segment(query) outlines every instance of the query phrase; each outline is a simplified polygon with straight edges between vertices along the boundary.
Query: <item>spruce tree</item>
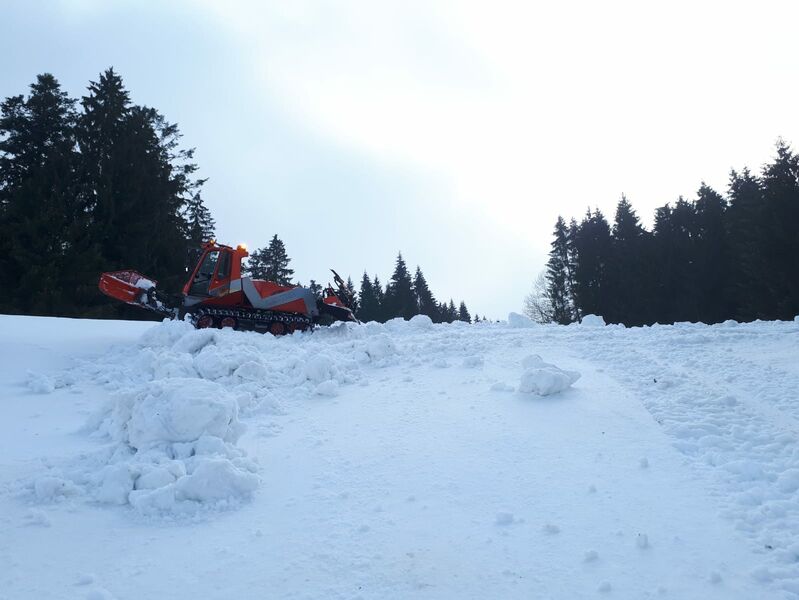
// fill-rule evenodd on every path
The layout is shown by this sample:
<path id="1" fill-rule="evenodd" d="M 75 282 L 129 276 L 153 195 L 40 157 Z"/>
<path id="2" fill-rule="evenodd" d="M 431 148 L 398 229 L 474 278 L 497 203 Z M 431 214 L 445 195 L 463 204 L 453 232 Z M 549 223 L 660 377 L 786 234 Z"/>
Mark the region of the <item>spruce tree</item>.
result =
<path id="1" fill-rule="evenodd" d="M 650 303 L 651 298 L 648 285 L 651 272 L 651 260 L 649 242 L 650 235 L 641 225 L 638 217 L 628 200 L 623 194 L 617 206 L 612 233 L 612 254 L 607 270 L 607 284 L 605 288 L 606 307 L 604 316 L 606 321 L 628 325 L 643 325 L 651 320 Z"/>
<path id="2" fill-rule="evenodd" d="M 471 323 L 471 316 L 468 310 L 464 301 L 461 301 L 459 306 L 458 313 L 458 320 L 468 323 Z"/>
<path id="3" fill-rule="evenodd" d="M 551 245 L 546 275 L 547 283 L 547 295 L 550 306 L 551 321 L 561 324 L 568 324 L 574 320 L 571 297 L 572 279 L 569 231 L 563 218 L 559 216 L 556 223 L 554 233 L 555 237 Z"/>
<path id="4" fill-rule="evenodd" d="M 268 257 L 267 248 L 262 248 L 251 251 L 246 263 L 242 265 L 242 272 L 254 279 L 261 280 L 268 280 L 267 269 L 267 265 Z"/>
<path id="5" fill-rule="evenodd" d="M 762 190 L 758 178 L 752 175 L 748 169 L 743 169 L 741 173 L 732 170 L 728 190 L 729 206 L 726 212 L 726 222 L 733 268 L 730 279 L 731 291 L 735 299 L 736 309 L 735 319 L 749 321 L 759 318 L 767 318 L 770 293 L 766 281 L 768 269 L 764 252 L 764 243 L 768 235 L 764 215 L 764 206 Z"/>
<path id="6" fill-rule="evenodd" d="M 87 94 L 81 101 L 83 112 L 78 121 L 78 139 L 81 155 L 81 178 L 82 196 L 95 224 L 92 234 L 110 268 L 128 267 L 133 265 L 159 280 L 159 284 L 169 290 L 179 288 L 183 280 L 182 270 L 187 244 L 187 226 L 182 214 L 185 206 L 203 182 L 192 179 L 197 167 L 192 161 L 192 150 L 179 149 L 180 134 L 176 125 L 167 122 L 155 109 L 133 105 L 119 75 L 108 68 L 96 82 L 91 82 Z"/>
<path id="7" fill-rule="evenodd" d="M 574 275 L 575 283 L 574 298 L 575 304 L 581 315 L 594 314 L 603 316 L 609 311 L 609 300 L 606 291 L 608 284 L 608 268 L 611 261 L 612 245 L 610 227 L 600 210 L 588 211 L 577 229 L 574 239 L 576 259 Z"/>
<path id="8" fill-rule="evenodd" d="M 0 278 L 13 283 L 0 300 L 3 312 L 71 315 L 80 314 L 88 278 L 93 278 L 95 284 L 99 266 L 99 255 L 87 239 L 88 215 L 81 205 L 75 179 L 78 156 L 75 149 L 75 101 L 69 98 L 52 75 L 43 73 L 31 86 L 29 97 L 17 96 L 8 98 L 0 107 Z"/>
<path id="9" fill-rule="evenodd" d="M 455 307 L 454 303 L 451 298 L 447 307 L 447 323 L 451 323 L 458 319 L 458 313 Z"/>
<path id="10" fill-rule="evenodd" d="M 323 286 L 319 284 L 313 279 L 311 279 L 308 288 L 312 293 L 317 300 L 321 300 L 323 296 Z"/>
<path id="11" fill-rule="evenodd" d="M 360 286 L 358 309 L 356 316 L 363 322 L 377 321 L 379 317 L 379 307 L 373 286 L 368 274 L 364 271 Z"/>
<path id="12" fill-rule="evenodd" d="M 289 266 L 290 260 L 287 254 L 284 243 L 280 239 L 276 233 L 271 240 L 267 248 L 263 250 L 262 258 L 264 262 L 264 278 L 269 281 L 272 281 L 281 285 L 290 285 L 294 272 Z"/>
<path id="13" fill-rule="evenodd" d="M 417 266 L 413 283 L 413 291 L 416 303 L 416 310 L 418 314 L 422 314 L 428 316 L 434 322 L 440 322 L 441 319 L 437 303 L 433 295 L 419 266 Z"/>
<path id="14" fill-rule="evenodd" d="M 725 222 L 726 200 L 714 190 L 703 183 L 700 187 L 695 205 L 695 216 L 696 220 L 693 265 L 693 285 L 696 292 L 698 308 L 698 321 L 710 324 L 720 322 L 734 315 L 736 311 L 732 295 L 730 253 Z"/>
<path id="15" fill-rule="evenodd" d="M 186 224 L 186 237 L 191 247 L 198 247 L 207 242 L 215 237 L 215 222 L 209 209 L 205 206 L 201 197 L 201 193 L 198 190 L 187 202 L 183 213 Z"/>
<path id="16" fill-rule="evenodd" d="M 653 230 L 653 242 L 656 259 L 653 263 L 653 270 L 656 274 L 653 290 L 655 296 L 654 305 L 654 321 L 661 323 L 672 323 L 676 321 L 694 321 L 698 320 L 697 291 L 693 284 L 695 280 L 694 251 L 696 222 L 694 205 L 680 197 L 673 208 L 668 204 L 656 210 L 655 223 Z"/>
<path id="17" fill-rule="evenodd" d="M 390 318 L 386 303 L 386 295 L 383 287 L 377 275 L 374 275 L 372 282 L 372 286 L 376 303 L 376 316 L 375 320 L 379 322 L 385 322 Z"/>
<path id="18" fill-rule="evenodd" d="M 787 144 L 781 140 L 777 143 L 777 155 L 773 161 L 764 167 L 761 177 L 763 200 L 763 221 L 767 234 L 760 240 L 766 269 L 765 278 L 766 288 L 762 290 L 766 317 L 773 319 L 789 320 L 799 313 L 799 217 L 799 155 L 795 154 Z"/>
<path id="19" fill-rule="evenodd" d="M 417 314 L 416 304 L 411 277 L 401 253 L 399 253 L 396 260 L 394 272 L 386 290 L 385 299 L 388 314 L 388 318 L 400 317 L 408 319 Z"/>

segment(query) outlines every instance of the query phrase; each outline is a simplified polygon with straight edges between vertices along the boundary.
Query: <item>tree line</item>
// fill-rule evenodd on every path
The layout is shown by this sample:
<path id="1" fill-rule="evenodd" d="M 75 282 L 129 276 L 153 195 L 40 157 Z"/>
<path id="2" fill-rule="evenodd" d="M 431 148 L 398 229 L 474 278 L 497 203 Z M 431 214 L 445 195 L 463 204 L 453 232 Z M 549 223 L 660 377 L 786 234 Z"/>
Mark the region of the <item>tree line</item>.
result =
<path id="1" fill-rule="evenodd" d="M 214 237 L 215 222 L 200 193 L 205 180 L 198 177 L 193 149 L 180 147 L 181 132 L 154 108 L 133 104 L 120 76 L 110 67 L 87 85 L 87 93 L 79 99 L 69 97 L 52 74 L 38 75 L 26 94 L 7 97 L 0 105 L 0 279 L 6 285 L 0 299 L 0 313 L 99 317 L 152 318 L 149 314 L 106 299 L 96 288 L 100 272 L 134 268 L 158 280 L 161 290 L 176 293 L 185 282 L 188 252 Z M 377 277 L 372 280 L 365 274 L 358 294 L 350 278 L 346 283 L 353 297 L 359 296 L 358 316 L 365 321 L 426 314 L 436 321 L 472 320 L 465 303 L 437 303 L 418 267 L 412 279 L 400 254 L 392 277 L 384 289 Z M 244 271 L 254 277 L 293 286 L 294 273 L 284 244 L 276 234 L 267 246 L 253 251 Z M 321 297 L 323 287 L 311 279 L 309 288 Z"/>
<path id="2" fill-rule="evenodd" d="M 356 290 L 351 278 L 347 277 L 346 286 L 352 298 L 357 298 L 356 316 L 363 322 L 374 321 L 382 322 L 398 317 L 408 319 L 418 314 L 428 315 L 435 323 L 456 321 L 473 322 L 472 316 L 463 300 L 456 309 L 453 299 L 448 302 L 437 302 L 419 266 L 412 276 L 400 252 L 397 257 L 393 274 L 384 288 L 377 274 L 372 279 L 365 271 L 360 283 L 360 289 Z M 290 262 L 284 242 L 275 234 L 267 246 L 253 251 L 244 267 L 245 272 L 255 278 L 274 281 L 282 285 L 292 285 L 294 272 L 289 266 Z M 322 297 L 324 287 L 312 279 L 307 286 L 318 298 Z M 480 321 L 479 317 L 475 315 L 474 322 Z"/>
<path id="3" fill-rule="evenodd" d="M 725 195 L 702 183 L 694 200 L 682 198 L 656 209 L 653 229 L 645 229 L 627 198 L 622 196 L 611 225 L 599 209 L 589 210 L 579 223 L 558 217 L 545 274 L 538 279 L 533 292 L 526 300 L 526 312 L 537 320 L 565 324 L 579 320 L 586 314 L 601 314 L 607 322 L 635 326 L 657 323 L 692 322 L 717 323 L 725 320 L 792 319 L 799 313 L 799 156 L 781 139 L 777 144 L 775 157 L 756 174 L 747 169 L 731 171 Z"/>
<path id="4" fill-rule="evenodd" d="M 176 290 L 182 283 L 185 257 L 189 247 L 213 236 L 214 222 L 200 195 L 204 180 L 197 178 L 192 149 L 181 149 L 179 127 L 166 121 L 156 109 L 132 103 L 120 76 L 110 68 L 88 86 L 86 95 L 77 100 L 69 97 L 52 74 L 39 75 L 27 94 L 7 97 L 0 106 L 0 276 L 6 285 L 0 299 L 0 312 L 49 315 L 108 317 L 126 315 L 125 306 L 110 303 L 96 291 L 99 272 L 132 267 L 146 269 L 164 288 Z"/>

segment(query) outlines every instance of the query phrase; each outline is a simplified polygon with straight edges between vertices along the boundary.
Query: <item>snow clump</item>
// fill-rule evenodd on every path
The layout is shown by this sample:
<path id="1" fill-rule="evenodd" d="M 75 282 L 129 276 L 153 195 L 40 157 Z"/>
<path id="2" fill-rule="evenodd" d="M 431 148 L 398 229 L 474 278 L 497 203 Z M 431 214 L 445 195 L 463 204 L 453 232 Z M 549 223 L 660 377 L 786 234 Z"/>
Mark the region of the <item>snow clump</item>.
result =
<path id="1" fill-rule="evenodd" d="M 580 378 L 581 374 L 575 371 L 563 370 L 556 366 L 545 362 L 537 355 L 530 355 L 523 359 L 522 364 L 525 370 L 522 374 L 518 391 L 524 393 L 533 393 L 543 396 L 554 394 L 562 391 L 568 388 Z"/>
<path id="2" fill-rule="evenodd" d="M 511 312 L 508 316 L 508 325 L 513 328 L 527 328 L 536 326 L 534 322 L 526 316 L 519 314 L 520 313 Z"/>
<path id="3" fill-rule="evenodd" d="M 580 321 L 580 325 L 584 327 L 602 327 L 606 326 L 606 322 L 602 316 L 591 314 L 587 315 L 584 315 Z"/>
<path id="4" fill-rule="evenodd" d="M 235 503 L 248 497 L 259 485 L 256 466 L 235 444 L 245 428 L 238 420 L 238 405 L 234 397 L 217 383 L 195 378 L 173 378 L 153 381 L 135 390 L 120 394 L 101 411 L 90 424 L 96 436 L 109 438 L 112 442 L 107 454 L 94 464 L 89 460 L 74 473 L 77 484 L 83 484 L 98 502 L 121 505 L 129 504 L 142 513 L 191 513 L 204 506 Z M 49 478 L 35 483 L 36 496 L 63 495 L 66 488 Z"/>

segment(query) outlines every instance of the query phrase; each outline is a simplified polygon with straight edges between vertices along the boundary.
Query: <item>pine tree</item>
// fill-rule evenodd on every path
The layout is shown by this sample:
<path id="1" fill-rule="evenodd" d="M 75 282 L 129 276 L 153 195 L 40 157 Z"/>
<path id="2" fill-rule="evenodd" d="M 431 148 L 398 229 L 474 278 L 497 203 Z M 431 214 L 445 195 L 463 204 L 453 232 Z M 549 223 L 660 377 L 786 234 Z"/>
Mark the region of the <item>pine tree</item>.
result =
<path id="1" fill-rule="evenodd" d="M 451 298 L 447 307 L 447 323 L 451 323 L 458 319 L 458 313 L 455 307 L 454 303 Z"/>
<path id="2" fill-rule="evenodd" d="M 422 314 L 428 316 L 434 322 L 440 322 L 441 319 L 437 303 L 433 295 L 419 266 L 417 266 L 413 283 L 413 289 L 416 305 L 416 310 L 418 314 Z"/>
<path id="3" fill-rule="evenodd" d="M 267 263 L 268 257 L 267 248 L 262 248 L 251 251 L 246 263 L 242 265 L 242 272 L 254 279 L 261 280 L 268 280 L 267 271 Z"/>
<path id="4" fill-rule="evenodd" d="M 673 208 L 668 204 L 656 210 L 655 223 L 653 230 L 653 245 L 656 258 L 653 265 L 656 276 L 653 291 L 655 296 L 654 305 L 654 321 L 662 323 L 672 323 L 676 321 L 694 321 L 698 320 L 697 291 L 693 284 L 695 280 L 694 255 L 696 221 L 694 205 L 680 197 Z"/>
<path id="5" fill-rule="evenodd" d="M 179 148 L 180 132 L 154 109 L 133 105 L 119 75 L 109 68 L 92 84 L 76 110 L 76 101 L 68 97 L 51 74 L 39 75 L 27 99 L 22 95 L 6 99 L 0 106 L 0 276 L 14 282 L 14 290 L 0 298 L 0 311 L 89 316 L 124 315 L 141 318 L 143 314 L 109 302 L 97 293 L 97 276 L 102 271 L 134 266 L 159 280 L 159 286 L 169 292 L 183 282 L 182 268 L 189 236 L 201 226 L 214 226 L 198 195 L 202 180 L 193 179 L 197 167 L 192 161 L 192 151 Z M 197 216 L 194 223 L 187 222 L 184 214 Z"/>
<path id="6" fill-rule="evenodd" d="M 375 275 L 372 280 L 372 287 L 376 301 L 377 311 L 377 316 L 374 320 L 380 322 L 384 322 L 391 318 L 390 312 L 387 306 L 386 298 L 386 294 L 382 285 L 377 275 Z"/>
<path id="7" fill-rule="evenodd" d="M 579 226 L 573 217 L 570 221 L 567 238 L 567 288 L 570 307 L 572 312 L 572 316 L 575 321 L 580 321 L 581 315 L 579 308 L 576 301 L 576 281 L 577 251 L 575 241 L 579 233 Z"/>
<path id="8" fill-rule="evenodd" d="M 215 238 L 215 222 L 209 209 L 205 206 L 201 197 L 201 193 L 198 190 L 186 204 L 183 214 L 187 226 L 186 237 L 190 245 L 198 247 L 210 240 Z"/>
<path id="9" fill-rule="evenodd" d="M 468 323 L 471 323 L 471 316 L 466 306 L 465 302 L 461 301 L 459 306 L 458 315 L 458 320 Z"/>
<path id="10" fill-rule="evenodd" d="M 388 314 L 388 318 L 400 317 L 409 319 L 417 313 L 416 302 L 413 291 L 413 286 L 410 274 L 401 253 L 399 253 L 396 260 L 394 272 L 386 290 L 385 299 Z"/>
<path id="11" fill-rule="evenodd" d="M 572 281 L 569 231 L 563 218 L 559 216 L 556 223 L 554 232 L 555 238 L 552 243 L 548 261 L 546 277 L 547 281 L 547 295 L 550 306 L 551 321 L 561 324 L 567 324 L 573 322 L 574 318 L 572 307 L 571 295 Z"/>
<path id="12" fill-rule="evenodd" d="M 312 293 L 317 300 L 321 300 L 323 295 L 323 286 L 319 284 L 313 279 L 311 279 L 308 288 Z M 302 285 L 299 282 L 298 285 Z"/>
<path id="13" fill-rule="evenodd" d="M 95 285 L 99 256 L 87 239 L 88 218 L 79 201 L 75 178 L 78 156 L 75 150 L 75 101 L 69 98 L 52 75 L 43 73 L 31 86 L 28 98 L 17 96 L 9 98 L 0 106 L 0 277 L 11 284 L 0 301 L 3 312 L 71 315 L 78 314 L 80 301 L 88 277 L 93 276 Z"/>
<path id="14" fill-rule="evenodd" d="M 359 298 L 357 318 L 363 322 L 377 321 L 380 317 L 380 309 L 377 297 L 372 283 L 367 273 L 365 271 L 361 280 Z"/>
<path id="15" fill-rule="evenodd" d="M 743 321 L 749 321 L 759 318 L 767 318 L 769 302 L 767 298 L 771 294 L 764 294 L 768 288 L 765 278 L 768 270 L 764 253 L 764 243 L 767 237 L 767 228 L 764 217 L 764 203 L 760 182 L 748 169 L 744 169 L 740 174 L 733 170 L 730 176 L 730 181 L 728 190 L 729 206 L 726 212 L 726 222 L 733 268 L 730 278 L 730 282 L 736 306 L 736 318 Z"/>
<path id="16" fill-rule="evenodd" d="M 698 192 L 698 197 L 695 203 L 695 216 L 696 220 L 693 265 L 693 285 L 696 292 L 698 307 L 698 320 L 705 323 L 718 323 L 735 314 L 736 310 L 732 297 L 730 252 L 725 223 L 726 200 L 714 190 L 703 183 Z"/>
<path id="17" fill-rule="evenodd" d="M 609 301 L 606 291 L 608 284 L 608 266 L 611 261 L 612 245 L 610 227 L 600 210 L 592 212 L 589 210 L 577 229 L 574 243 L 576 258 L 574 275 L 575 281 L 574 299 L 575 304 L 581 315 L 594 314 L 604 316 L 609 309 Z"/>
<path id="18" fill-rule="evenodd" d="M 187 226 L 182 214 L 184 207 L 203 182 L 192 179 L 197 167 L 192 161 L 193 151 L 179 149 L 180 134 L 176 125 L 167 122 L 155 109 L 133 105 L 119 75 L 109 68 L 102 74 L 97 82 L 91 82 L 87 94 L 81 101 L 83 112 L 78 121 L 78 139 L 81 155 L 81 178 L 82 196 L 95 224 L 92 234 L 110 268 L 117 268 L 133 265 L 158 279 L 160 286 L 174 290 L 182 284 L 182 268 L 187 245 Z"/>
<path id="19" fill-rule="evenodd" d="M 275 233 L 267 247 L 258 249 L 251 253 L 248 263 L 244 269 L 245 273 L 256 279 L 271 281 L 286 286 L 291 285 L 294 271 L 288 267 L 290 260 L 287 254 L 284 244 Z"/>
<path id="20" fill-rule="evenodd" d="M 761 245 L 766 269 L 765 277 L 766 289 L 762 290 L 767 318 L 789 320 L 799 313 L 799 230 L 799 155 L 794 154 L 786 143 L 780 140 L 777 145 L 777 157 L 764 168 L 761 177 L 763 200 L 763 222 L 767 233 L 761 241 Z"/>
<path id="21" fill-rule="evenodd" d="M 630 325 L 643 325 L 651 320 L 649 284 L 651 258 L 649 242 L 650 235 L 641 225 L 639 219 L 629 202 L 623 194 L 617 206 L 612 233 L 612 257 L 607 269 L 607 284 L 605 290 L 606 307 L 604 317 L 609 322 Z"/>

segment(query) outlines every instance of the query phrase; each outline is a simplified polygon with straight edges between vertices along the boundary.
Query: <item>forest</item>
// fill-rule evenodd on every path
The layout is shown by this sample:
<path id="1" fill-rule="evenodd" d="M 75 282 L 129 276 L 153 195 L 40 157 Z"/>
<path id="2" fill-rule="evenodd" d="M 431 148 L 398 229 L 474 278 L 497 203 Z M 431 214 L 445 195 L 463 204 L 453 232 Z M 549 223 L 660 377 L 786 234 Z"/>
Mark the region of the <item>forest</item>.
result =
<path id="1" fill-rule="evenodd" d="M 110 68 L 89 83 L 85 97 L 71 99 L 52 74 L 39 74 L 27 93 L 6 98 L 0 105 L 0 277 L 7 287 L 0 299 L 0 313 L 103 318 L 153 318 L 148 313 L 109 301 L 97 288 L 99 273 L 133 267 L 153 277 L 166 292 L 176 293 L 185 281 L 190 250 L 215 237 L 215 222 L 201 195 L 205 179 L 198 177 L 193 148 L 182 148 L 180 130 L 155 109 L 133 103 L 120 75 Z M 348 287 L 360 297 L 357 317 L 365 321 L 426 314 L 436 321 L 473 320 L 464 302 L 437 302 L 419 266 L 413 276 L 399 253 L 392 275 L 384 287 L 376 276 L 363 275 L 358 291 L 348 277 Z M 250 275 L 288 285 L 297 285 L 284 242 L 275 234 L 269 243 L 251 253 L 246 269 Z M 323 286 L 311 280 L 308 287 L 320 296 Z"/>
<path id="2" fill-rule="evenodd" d="M 724 194 L 702 183 L 694 199 L 681 198 L 656 209 L 652 230 L 645 229 L 629 200 L 622 195 L 611 224 L 599 209 L 588 210 L 581 220 L 557 218 L 546 270 L 526 300 L 525 312 L 537 321 L 565 324 L 581 320 L 583 315 L 594 314 L 603 316 L 606 322 L 635 326 L 681 322 L 719 323 L 730 319 L 740 321 L 792 319 L 799 314 L 799 157 L 784 140 L 777 141 L 775 157 L 756 174 L 747 169 L 730 171 L 728 187 Z"/>

